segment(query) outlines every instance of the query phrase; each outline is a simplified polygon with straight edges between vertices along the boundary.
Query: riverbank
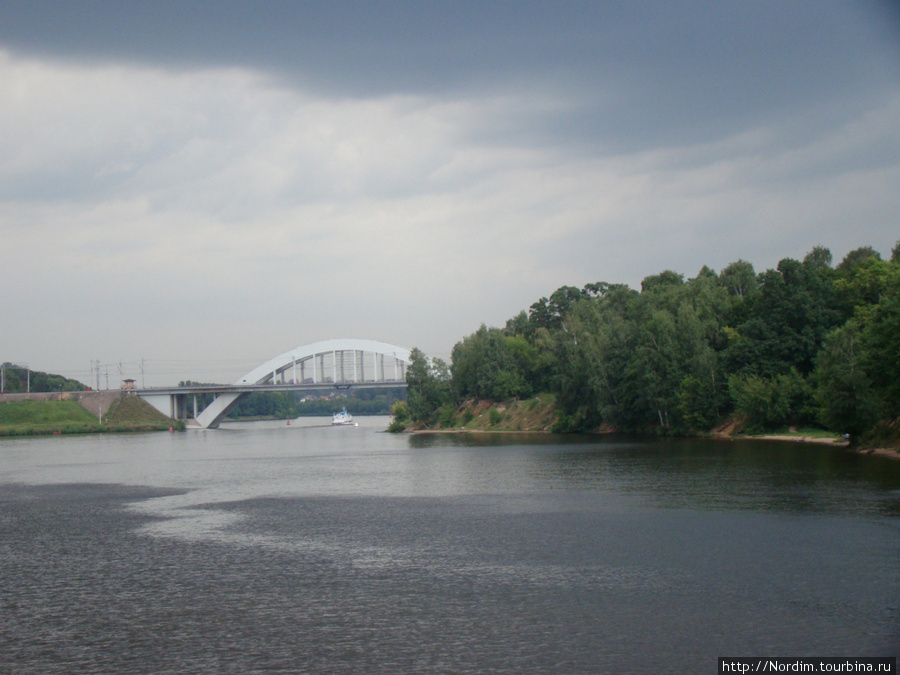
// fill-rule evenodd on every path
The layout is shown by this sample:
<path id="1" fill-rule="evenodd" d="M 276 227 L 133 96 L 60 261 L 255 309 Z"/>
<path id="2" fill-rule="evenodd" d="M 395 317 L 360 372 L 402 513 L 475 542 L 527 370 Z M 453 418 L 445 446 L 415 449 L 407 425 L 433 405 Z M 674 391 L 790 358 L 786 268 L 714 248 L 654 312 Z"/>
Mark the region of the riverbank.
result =
<path id="1" fill-rule="evenodd" d="M 823 434 L 809 435 L 797 432 L 783 434 L 773 434 L 751 435 L 737 434 L 733 438 L 741 438 L 821 444 L 833 447 L 840 447 L 857 454 L 882 456 L 894 459 L 900 459 L 900 446 L 895 438 L 891 439 L 882 434 L 875 434 L 870 438 L 864 438 L 860 444 L 856 445 L 843 438 Z M 895 425 L 885 425 L 890 427 Z"/>
<path id="2" fill-rule="evenodd" d="M 728 438 L 780 441 L 826 445 L 830 447 L 839 447 L 853 453 L 865 455 L 876 455 L 900 460 L 900 450 L 895 448 L 879 447 L 852 447 L 847 440 L 791 434 L 765 434 L 763 435 L 737 435 Z"/>
<path id="3" fill-rule="evenodd" d="M 55 393 L 22 395 L 4 394 L 0 402 L 0 437 L 153 431 L 184 430 L 184 421 L 170 419 L 136 396 L 120 392 L 57 392 Z"/>
<path id="4" fill-rule="evenodd" d="M 900 450 L 889 448 L 851 448 L 849 443 L 845 440 L 805 436 L 768 434 L 755 436 L 746 435 L 718 436 L 712 437 L 722 440 L 737 440 L 741 439 L 779 441 L 798 443 L 824 445 L 831 447 L 838 447 L 857 454 L 882 456 L 891 459 L 900 460 Z M 543 434 L 551 435 L 551 431 L 544 429 L 518 429 L 514 430 L 502 429 L 494 429 L 444 428 L 440 429 L 424 428 L 408 428 L 404 432 L 417 435 L 442 434 Z M 605 431 L 595 433 L 603 434 L 612 433 Z"/>
<path id="5" fill-rule="evenodd" d="M 438 415 L 438 421 L 430 427 L 409 423 L 402 431 L 415 434 L 518 433 L 541 434 L 552 434 L 558 418 L 554 396 L 544 394 L 531 399 L 510 401 L 499 403 L 471 400 L 465 402 L 449 414 Z M 702 436 L 725 440 L 734 439 L 769 440 L 840 447 L 850 452 L 900 459 L 900 440 L 897 435 L 883 432 L 859 445 L 851 445 L 849 441 L 836 434 L 818 429 L 796 429 L 792 427 L 789 431 L 755 435 L 743 433 L 737 421 L 733 420 Z M 591 431 L 591 435 L 615 433 L 617 429 L 604 427 Z M 882 425 L 890 430 L 900 426 L 900 422 L 892 425 Z"/>
<path id="6" fill-rule="evenodd" d="M 810 443 L 828 445 L 834 447 L 849 447 L 849 442 L 845 440 L 837 438 L 797 435 L 799 434 L 775 434 L 747 435 L 739 434 L 734 438 L 741 438 L 761 440 L 786 441 L 804 443 Z"/>

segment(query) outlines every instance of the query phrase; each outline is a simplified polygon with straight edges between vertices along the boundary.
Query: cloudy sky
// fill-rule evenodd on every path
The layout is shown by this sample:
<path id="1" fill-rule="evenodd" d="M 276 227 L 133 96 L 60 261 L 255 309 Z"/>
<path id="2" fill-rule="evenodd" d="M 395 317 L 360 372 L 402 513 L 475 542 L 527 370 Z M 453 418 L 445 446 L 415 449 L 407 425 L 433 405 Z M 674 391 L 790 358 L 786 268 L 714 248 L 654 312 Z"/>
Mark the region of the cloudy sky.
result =
<path id="1" fill-rule="evenodd" d="M 338 337 L 371 338 L 449 358 L 452 345 L 482 324 L 499 325 L 557 287 L 603 280 L 639 287 L 642 278 L 669 268 L 692 278 L 704 264 L 717 270 L 738 259 L 750 260 L 758 272 L 824 244 L 838 261 L 851 249 L 870 244 L 887 257 L 900 235 L 900 13 L 888 0 L 497 1 L 279 2 L 0 0 L 0 358 L 87 381 L 92 359 L 110 364 L 110 379 L 136 377 L 143 358 L 147 385 L 188 379 L 230 382 L 266 359 L 302 344 Z"/>

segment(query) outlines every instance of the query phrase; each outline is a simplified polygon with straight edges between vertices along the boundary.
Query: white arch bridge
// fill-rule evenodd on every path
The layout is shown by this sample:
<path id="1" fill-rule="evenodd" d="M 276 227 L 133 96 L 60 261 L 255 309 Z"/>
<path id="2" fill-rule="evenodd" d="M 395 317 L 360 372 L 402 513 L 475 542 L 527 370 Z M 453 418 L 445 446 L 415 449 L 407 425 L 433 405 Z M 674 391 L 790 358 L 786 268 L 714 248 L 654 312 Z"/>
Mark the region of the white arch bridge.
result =
<path id="1" fill-rule="evenodd" d="M 378 341 L 354 339 L 335 339 L 299 346 L 260 365 L 230 385 L 195 385 L 179 387 L 141 389 L 134 392 L 164 414 L 175 419 L 188 419 L 188 403 L 193 402 L 193 425 L 205 428 L 215 428 L 228 413 L 248 394 L 259 391 L 293 391 L 297 390 L 406 387 L 406 371 L 410 358 L 410 350 Z M 201 394 L 211 394 L 216 398 L 201 411 L 197 409 L 197 397 Z"/>

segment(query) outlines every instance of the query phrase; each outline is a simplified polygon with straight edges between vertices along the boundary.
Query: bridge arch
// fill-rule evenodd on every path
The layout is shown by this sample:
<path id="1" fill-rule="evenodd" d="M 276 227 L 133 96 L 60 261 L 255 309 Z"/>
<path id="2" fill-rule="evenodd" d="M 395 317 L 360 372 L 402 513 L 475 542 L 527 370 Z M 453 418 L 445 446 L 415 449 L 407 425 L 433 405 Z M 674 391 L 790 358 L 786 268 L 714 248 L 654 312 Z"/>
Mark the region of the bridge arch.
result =
<path id="1" fill-rule="evenodd" d="M 405 348 L 378 341 L 361 339 L 334 339 L 299 346 L 269 360 L 250 371 L 235 382 L 235 386 L 267 385 L 284 384 L 294 385 L 299 389 L 306 384 L 319 385 L 332 383 L 335 387 L 395 382 L 405 385 L 405 377 L 410 358 L 410 350 Z M 196 423 L 205 428 L 215 428 L 249 391 L 221 393 L 209 406 L 196 416 Z"/>
<path id="2" fill-rule="evenodd" d="M 336 384 L 365 382 L 367 378 L 372 381 L 397 381 L 405 379 L 405 370 L 410 358 L 410 350 L 378 341 L 355 339 L 333 339 L 300 346 L 273 358 L 244 375 L 236 384 L 254 384 L 277 383 L 278 374 L 282 376 L 283 383 L 288 376 L 298 384 L 307 379 L 311 379 L 311 384 L 331 381 Z M 366 371 L 366 354 L 372 354 L 371 370 Z M 385 357 L 390 357 L 394 363 L 387 363 L 388 370 L 393 366 L 393 372 L 385 372 Z M 308 373 L 312 378 L 305 378 Z"/>

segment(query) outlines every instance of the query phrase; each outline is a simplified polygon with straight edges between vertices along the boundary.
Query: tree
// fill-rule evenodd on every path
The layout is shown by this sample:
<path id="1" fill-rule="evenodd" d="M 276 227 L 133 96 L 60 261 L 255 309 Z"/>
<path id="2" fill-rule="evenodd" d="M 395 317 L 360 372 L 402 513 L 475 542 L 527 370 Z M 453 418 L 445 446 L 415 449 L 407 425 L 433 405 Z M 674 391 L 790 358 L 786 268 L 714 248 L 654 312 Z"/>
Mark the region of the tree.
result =
<path id="1" fill-rule="evenodd" d="M 789 372 L 791 367 L 796 367 L 800 374 L 805 376 L 812 371 L 816 355 L 826 334 L 843 322 L 845 315 L 841 310 L 836 292 L 828 270 L 813 267 L 788 258 L 781 260 L 776 270 L 769 270 L 759 275 L 759 290 L 750 303 L 744 321 L 736 326 L 737 338 L 732 340 L 724 355 L 730 372 L 755 374 L 769 378 Z"/>
<path id="2" fill-rule="evenodd" d="M 563 318 L 571 306 L 583 296 L 582 291 L 572 286 L 563 286 L 558 289 L 548 298 L 544 297 L 531 305 L 529 312 L 529 319 L 535 327 L 543 327 L 553 331 L 560 328 Z"/>
<path id="3" fill-rule="evenodd" d="M 882 294 L 887 288 L 896 270 L 896 264 L 881 260 L 879 256 L 875 254 L 861 259 L 839 270 L 835 282 L 835 288 L 842 303 L 847 317 L 852 316 L 860 307 L 878 304 Z"/>
<path id="4" fill-rule="evenodd" d="M 628 374 L 634 383 L 634 390 L 637 394 L 635 402 L 657 418 L 660 426 L 665 429 L 671 428 L 673 420 L 669 417 L 677 408 L 677 388 L 686 373 L 682 372 L 679 361 L 677 332 L 675 317 L 665 309 L 654 310 L 640 331 L 634 356 L 629 365 Z"/>
<path id="5" fill-rule="evenodd" d="M 265 417 L 279 419 L 289 419 L 297 416 L 296 403 L 293 393 L 285 392 L 252 392 L 228 413 L 228 418 L 255 417 Z M 203 409 L 198 406 L 198 410 Z"/>
<path id="6" fill-rule="evenodd" d="M 0 367 L 0 379 L 3 385 L 2 389 L 3 393 L 46 392 L 82 391 L 87 388 L 83 383 L 55 374 L 32 370 L 26 366 L 16 365 L 6 361 Z"/>
<path id="7" fill-rule="evenodd" d="M 450 400 L 450 381 L 449 370 L 444 362 L 439 359 L 430 360 L 419 348 L 414 348 L 411 352 L 409 365 L 406 377 L 408 392 L 407 405 L 410 418 L 417 422 L 426 422 L 430 420 L 439 407 Z"/>
<path id="8" fill-rule="evenodd" d="M 864 314 L 865 324 L 860 336 L 863 349 L 860 360 L 871 380 L 873 386 L 885 408 L 884 413 L 894 417 L 900 415 L 900 336 L 900 277 L 900 266 L 893 265 L 893 272 L 878 303 L 868 312 Z"/>
<path id="9" fill-rule="evenodd" d="M 803 377 L 793 368 L 787 373 L 768 378 L 750 374 L 733 375 L 729 377 L 728 387 L 735 404 L 736 412 L 747 417 L 747 430 L 753 433 L 776 429 L 781 426 L 801 420 L 808 396 L 807 387 Z"/>
<path id="10" fill-rule="evenodd" d="M 815 398 L 819 408 L 819 419 L 827 428 L 855 436 L 872 427 L 882 412 L 882 405 L 873 389 L 871 380 L 863 366 L 863 351 L 860 325 L 852 319 L 844 326 L 832 332 L 828 337 L 818 357 L 814 377 L 816 384 Z"/>
<path id="11" fill-rule="evenodd" d="M 660 291 L 673 286 L 681 286 L 684 282 L 683 275 L 670 270 L 666 270 L 656 275 L 651 275 L 644 278 L 641 284 L 641 294 Z"/>
<path id="12" fill-rule="evenodd" d="M 688 374 L 680 383 L 676 394 L 678 402 L 678 408 L 683 417 L 684 422 L 689 429 L 698 430 L 707 430 L 713 426 L 718 418 L 718 404 L 714 389 L 710 388 L 707 384 L 693 374 Z"/>
<path id="13" fill-rule="evenodd" d="M 670 270 L 645 277 L 639 293 L 622 284 L 588 283 L 581 290 L 565 285 L 509 320 L 503 330 L 484 326 L 455 345 L 450 368 L 456 396 L 500 400 L 546 390 L 556 395 L 562 429 L 581 430 L 608 424 L 623 429 L 659 428 L 673 433 L 711 428 L 723 414 L 736 409 L 747 416 L 750 427 L 761 429 L 814 419 L 823 406 L 815 402 L 832 397 L 831 422 L 844 413 L 837 409 L 852 396 L 868 391 L 875 397 L 900 415 L 900 347 L 896 338 L 900 319 L 900 241 L 889 264 L 868 246 L 853 251 L 834 269 L 830 249 L 817 245 L 800 261 L 785 257 L 776 267 L 757 275 L 751 263 L 739 259 L 717 274 L 705 265 L 692 280 Z M 857 317 L 855 366 L 845 373 L 839 361 L 827 362 L 838 353 L 836 338 L 828 338 L 829 357 L 817 358 L 829 335 L 853 316 Z"/>
<path id="14" fill-rule="evenodd" d="M 499 328 L 487 328 L 483 323 L 478 331 L 465 338 L 454 346 L 451 357 L 451 367 L 452 379 L 459 396 L 498 401 L 529 396 L 532 392 L 528 377 L 529 372 L 533 370 L 536 356 L 529 343 L 520 336 L 505 336 Z"/>
<path id="15" fill-rule="evenodd" d="M 529 320 L 529 318 L 524 309 L 515 316 L 507 321 L 504 328 L 504 333 L 509 336 L 519 336 L 532 337 L 534 333 L 535 328 Z"/>
<path id="16" fill-rule="evenodd" d="M 828 336 L 816 362 L 816 400 L 818 404 L 820 421 L 828 428 L 856 436 L 872 428 L 879 419 L 900 415 L 900 287 L 900 267 L 869 256 L 852 268 L 858 277 L 874 270 L 880 270 L 882 292 L 874 305 L 857 305 L 855 317 Z"/>
<path id="17" fill-rule="evenodd" d="M 832 255 L 831 250 L 823 246 L 816 246 L 804 257 L 803 264 L 816 269 L 830 269 L 832 265 Z"/>
<path id="18" fill-rule="evenodd" d="M 392 419 L 387 428 L 387 432 L 396 433 L 404 431 L 407 427 L 411 420 L 409 409 L 406 401 L 396 401 L 391 407 L 391 413 Z"/>
<path id="19" fill-rule="evenodd" d="M 838 271 L 848 272 L 853 270 L 857 266 L 864 263 L 868 260 L 872 259 L 881 260 L 881 255 L 870 246 L 864 246 L 853 250 L 848 253 L 837 267 Z"/>
<path id="20" fill-rule="evenodd" d="M 431 417 L 436 408 L 430 404 L 429 398 L 431 374 L 427 358 L 423 352 L 417 348 L 412 348 L 410 356 L 410 361 L 406 376 L 408 391 L 407 405 L 410 417 L 415 421 L 424 421 Z"/>
<path id="21" fill-rule="evenodd" d="M 660 306 L 656 306 L 657 297 L 652 296 L 646 299 L 650 313 L 641 321 L 636 334 L 636 347 L 628 367 L 630 399 L 638 409 L 644 408 L 644 415 L 652 415 L 663 429 L 677 431 L 687 424 L 696 428 L 701 420 L 704 427 L 709 428 L 718 416 L 719 381 L 717 357 L 710 343 L 714 336 L 719 335 L 718 323 L 711 314 L 707 315 L 708 308 L 704 303 L 711 298 L 697 291 L 710 283 L 715 286 L 716 280 L 707 276 L 698 278 L 680 288 L 677 294 L 678 304 L 674 312 L 665 307 L 674 300 L 668 297 Z M 705 396 L 696 396 L 695 381 L 703 384 Z M 692 421 L 687 423 L 682 416 L 687 409 Z"/>
<path id="22" fill-rule="evenodd" d="M 726 266 L 719 275 L 719 282 L 730 294 L 739 298 L 744 299 L 753 293 L 758 287 L 756 274 L 751 263 L 739 259 L 739 260 Z"/>
<path id="23" fill-rule="evenodd" d="M 552 375 L 548 380 L 562 413 L 563 422 L 560 426 L 565 430 L 578 430 L 595 428 L 602 424 L 608 424 L 626 427 L 631 425 L 630 408 L 625 400 L 628 394 L 626 371 L 634 350 L 635 325 L 629 318 L 641 296 L 626 286 L 619 286 L 600 298 L 586 297 L 572 307 L 561 330 L 546 343 L 552 348 Z"/>

